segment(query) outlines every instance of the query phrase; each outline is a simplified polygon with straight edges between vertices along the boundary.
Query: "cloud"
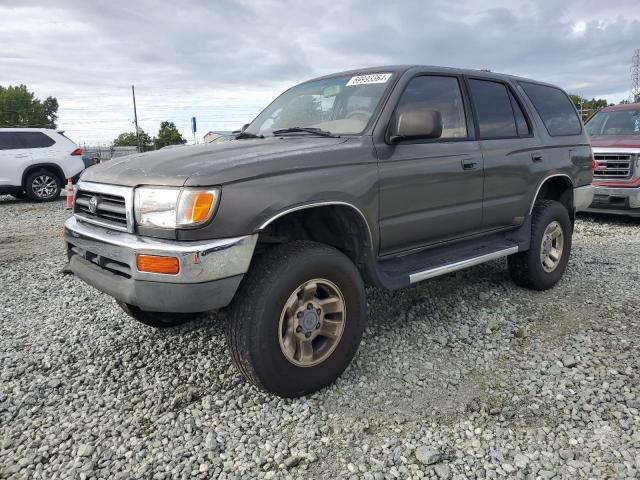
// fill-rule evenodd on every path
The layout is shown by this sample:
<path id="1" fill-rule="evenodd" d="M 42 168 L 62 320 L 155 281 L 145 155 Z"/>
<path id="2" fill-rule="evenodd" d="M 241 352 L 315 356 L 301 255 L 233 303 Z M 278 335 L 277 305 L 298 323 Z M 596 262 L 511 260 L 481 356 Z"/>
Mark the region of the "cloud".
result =
<path id="1" fill-rule="evenodd" d="M 161 120 L 172 120 L 189 139 L 189 117 L 198 116 L 200 135 L 211 129 L 235 129 L 251 119 L 279 92 L 297 82 L 321 74 L 365 66 L 410 63 L 482 68 L 553 82 L 570 91 L 617 101 L 629 95 L 629 62 L 634 48 L 640 48 L 640 11 L 635 0 L 621 0 L 612 5 L 593 0 L 489 1 L 484 2 L 435 0 L 391 2 L 348 0 L 337 2 L 280 0 L 212 2 L 208 1 L 162 2 L 147 0 L 115 0 L 97 3 L 78 0 L 42 1 L 0 0 L 0 81 L 1 85 L 25 83 L 41 97 L 56 96 L 60 104 L 60 126 L 79 142 L 107 142 L 123 131 L 132 130 L 131 85 L 135 83 L 141 127 L 154 135 Z"/>

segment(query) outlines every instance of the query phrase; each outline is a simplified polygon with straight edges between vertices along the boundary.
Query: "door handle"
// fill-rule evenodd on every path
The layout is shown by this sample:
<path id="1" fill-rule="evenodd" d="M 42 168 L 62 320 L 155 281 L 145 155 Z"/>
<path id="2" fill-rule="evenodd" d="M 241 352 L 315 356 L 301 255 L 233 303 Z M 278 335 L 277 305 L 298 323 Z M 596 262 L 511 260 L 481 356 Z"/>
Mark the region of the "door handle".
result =
<path id="1" fill-rule="evenodd" d="M 18 154 L 14 156 L 16 157 L 14 158 L 26 158 L 30 155 L 26 154 Z"/>
<path id="2" fill-rule="evenodd" d="M 477 161 L 470 159 L 464 159 L 461 161 L 463 170 L 473 170 L 477 167 L 478 163 Z"/>
<path id="3" fill-rule="evenodd" d="M 535 162 L 540 162 L 543 160 L 543 156 L 542 153 L 538 152 L 533 152 L 531 155 L 532 161 Z"/>

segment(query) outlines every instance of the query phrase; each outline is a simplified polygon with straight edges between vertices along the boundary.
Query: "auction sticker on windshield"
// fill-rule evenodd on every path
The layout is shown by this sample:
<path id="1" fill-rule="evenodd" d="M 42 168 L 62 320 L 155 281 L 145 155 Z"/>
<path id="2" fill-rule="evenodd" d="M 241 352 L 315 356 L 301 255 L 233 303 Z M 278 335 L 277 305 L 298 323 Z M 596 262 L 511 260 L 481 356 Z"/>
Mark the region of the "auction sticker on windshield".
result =
<path id="1" fill-rule="evenodd" d="M 352 77 L 347 83 L 346 86 L 353 86 L 365 84 L 370 84 L 385 83 L 391 78 L 392 74 L 390 73 L 381 73 L 379 74 L 372 74 L 356 76 Z"/>

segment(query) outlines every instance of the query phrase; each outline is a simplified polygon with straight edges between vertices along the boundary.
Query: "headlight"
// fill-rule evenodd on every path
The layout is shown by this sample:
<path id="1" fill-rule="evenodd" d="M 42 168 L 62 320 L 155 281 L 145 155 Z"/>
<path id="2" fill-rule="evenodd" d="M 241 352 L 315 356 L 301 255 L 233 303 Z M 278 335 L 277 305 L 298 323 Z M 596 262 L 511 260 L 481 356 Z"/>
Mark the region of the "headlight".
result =
<path id="1" fill-rule="evenodd" d="M 214 213 L 220 196 L 220 189 L 181 188 L 168 188 L 140 187 L 135 190 L 135 202 L 134 206 L 136 221 L 139 226 L 171 229 L 176 228 L 187 228 L 201 225 L 210 220 Z"/>

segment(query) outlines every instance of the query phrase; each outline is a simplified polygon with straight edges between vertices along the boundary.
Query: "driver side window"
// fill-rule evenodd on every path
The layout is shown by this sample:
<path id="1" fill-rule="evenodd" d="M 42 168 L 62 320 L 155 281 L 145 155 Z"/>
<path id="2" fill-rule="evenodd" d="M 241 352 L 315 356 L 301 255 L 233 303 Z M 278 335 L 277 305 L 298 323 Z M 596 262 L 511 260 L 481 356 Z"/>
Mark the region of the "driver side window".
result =
<path id="1" fill-rule="evenodd" d="M 466 118 L 462 96 L 458 79 L 454 77 L 429 75 L 416 77 L 410 81 L 400 99 L 397 108 L 397 112 L 405 106 L 418 106 L 439 111 L 442 118 L 443 128 L 440 140 L 467 138 Z"/>

